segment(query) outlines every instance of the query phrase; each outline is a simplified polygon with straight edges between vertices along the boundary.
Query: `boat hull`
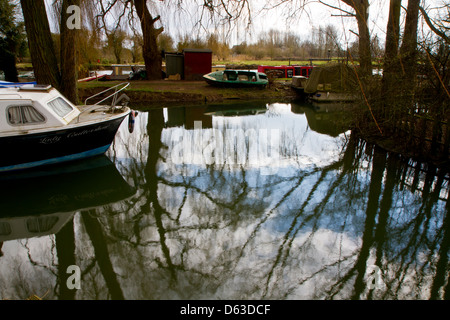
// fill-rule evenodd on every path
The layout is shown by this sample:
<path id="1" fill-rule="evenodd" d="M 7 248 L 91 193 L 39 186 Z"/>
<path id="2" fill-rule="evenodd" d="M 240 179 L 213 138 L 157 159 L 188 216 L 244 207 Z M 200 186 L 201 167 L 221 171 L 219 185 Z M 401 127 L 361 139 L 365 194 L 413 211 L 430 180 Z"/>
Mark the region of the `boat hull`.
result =
<path id="1" fill-rule="evenodd" d="M 261 88 L 265 88 L 267 85 L 267 83 L 253 82 L 255 83 L 247 82 L 236 82 L 211 79 L 204 78 L 205 81 L 210 85 L 215 86 L 213 87 L 232 88 L 254 88 L 258 87 Z"/>
<path id="2" fill-rule="evenodd" d="M 2 155 L 0 158 L 0 172 L 20 170 L 46 165 L 59 163 L 81 159 L 96 156 L 105 153 L 111 145 L 119 127 L 128 113 L 126 113 L 118 117 L 103 121 L 64 129 L 48 131 L 34 134 L 27 134 L 4 137 L 0 137 L 0 150 L 2 150 Z"/>
<path id="3" fill-rule="evenodd" d="M 356 101 L 356 96 L 348 93 L 330 92 L 319 91 L 309 96 L 309 99 L 314 102 L 321 103 L 349 102 L 348 103 Z"/>

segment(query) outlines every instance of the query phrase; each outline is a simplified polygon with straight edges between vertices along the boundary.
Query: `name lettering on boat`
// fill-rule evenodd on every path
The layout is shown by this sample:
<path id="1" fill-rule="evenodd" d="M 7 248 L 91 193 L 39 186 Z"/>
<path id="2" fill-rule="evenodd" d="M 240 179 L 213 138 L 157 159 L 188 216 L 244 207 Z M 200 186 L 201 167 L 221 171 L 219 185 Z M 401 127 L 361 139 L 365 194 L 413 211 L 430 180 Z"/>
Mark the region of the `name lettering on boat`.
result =
<path id="1" fill-rule="evenodd" d="M 72 132 L 67 135 L 67 138 L 72 138 L 81 136 L 96 132 L 104 130 L 108 128 L 108 125 L 104 125 L 106 126 L 101 126 L 93 129 L 80 131 L 81 132 Z"/>
<path id="2" fill-rule="evenodd" d="M 65 138 L 74 138 L 82 136 L 101 131 L 106 129 L 110 126 L 109 125 L 105 125 L 93 129 L 78 131 L 80 132 L 72 132 L 67 134 Z M 63 136 L 55 136 L 53 137 L 45 137 L 40 139 L 39 142 L 41 144 L 52 144 L 60 142 L 62 140 Z"/>
<path id="3" fill-rule="evenodd" d="M 42 144 L 53 144 L 58 142 L 62 139 L 61 138 L 60 136 L 56 136 L 52 137 L 47 137 L 40 139 L 39 143 Z"/>

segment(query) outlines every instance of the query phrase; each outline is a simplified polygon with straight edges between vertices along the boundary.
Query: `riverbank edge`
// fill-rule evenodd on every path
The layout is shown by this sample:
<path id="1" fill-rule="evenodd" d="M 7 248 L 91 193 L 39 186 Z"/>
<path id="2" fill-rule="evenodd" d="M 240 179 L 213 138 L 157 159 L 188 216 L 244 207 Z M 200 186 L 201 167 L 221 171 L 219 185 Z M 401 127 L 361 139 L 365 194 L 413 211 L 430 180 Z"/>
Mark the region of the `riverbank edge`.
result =
<path id="1" fill-rule="evenodd" d="M 133 107 L 175 104 L 187 104 L 220 103 L 232 101 L 249 101 L 262 100 L 284 102 L 289 102 L 298 98 L 295 92 L 290 86 L 290 82 L 282 81 L 273 84 L 266 88 L 217 88 L 209 85 L 203 81 L 135 81 L 130 83 L 130 87 L 123 92 L 131 99 L 130 103 Z M 91 83 L 83 83 L 78 85 L 78 95 L 80 101 L 84 101 L 86 98 L 120 83 L 115 81 L 107 82 L 98 81 Z"/>
<path id="2" fill-rule="evenodd" d="M 377 134 L 372 131 L 371 133 L 366 133 L 363 128 L 353 128 L 352 130 L 357 138 L 362 140 L 369 144 L 376 146 L 388 153 L 392 154 L 399 158 L 403 161 L 407 161 L 411 160 L 415 162 L 418 167 L 423 167 L 422 169 L 426 171 L 429 170 L 439 170 L 440 174 L 446 175 L 450 175 L 450 159 L 444 160 L 435 157 L 431 154 L 421 150 L 409 148 L 406 144 L 399 143 L 398 138 L 394 136 Z"/>

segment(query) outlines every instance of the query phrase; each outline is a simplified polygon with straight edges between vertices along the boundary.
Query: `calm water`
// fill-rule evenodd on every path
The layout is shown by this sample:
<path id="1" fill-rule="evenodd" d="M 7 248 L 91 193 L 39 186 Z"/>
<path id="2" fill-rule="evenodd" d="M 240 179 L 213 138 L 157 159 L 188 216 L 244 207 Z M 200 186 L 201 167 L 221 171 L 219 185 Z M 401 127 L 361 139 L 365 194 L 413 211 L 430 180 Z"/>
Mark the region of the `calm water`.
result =
<path id="1" fill-rule="evenodd" d="M 35 295 L 49 299 L 408 299 L 449 299 L 448 262 L 450 235 L 448 211 L 448 178 L 435 169 L 399 159 L 356 139 L 347 129 L 338 108 L 317 109 L 310 105 L 263 104 L 155 109 L 139 113 L 132 134 L 125 121 L 106 156 L 28 174 L 1 176 L 0 215 L 0 299 L 22 299 Z"/>

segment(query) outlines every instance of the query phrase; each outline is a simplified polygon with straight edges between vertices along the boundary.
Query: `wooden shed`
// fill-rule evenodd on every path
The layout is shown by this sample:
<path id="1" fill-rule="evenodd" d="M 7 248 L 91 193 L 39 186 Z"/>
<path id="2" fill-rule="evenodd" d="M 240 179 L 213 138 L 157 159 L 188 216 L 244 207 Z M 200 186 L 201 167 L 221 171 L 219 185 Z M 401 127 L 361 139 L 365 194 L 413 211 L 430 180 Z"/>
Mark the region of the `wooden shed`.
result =
<path id="1" fill-rule="evenodd" d="M 184 59 L 184 80 L 197 81 L 203 81 L 203 75 L 211 72 L 212 68 L 212 50 L 208 49 L 183 49 Z"/>

